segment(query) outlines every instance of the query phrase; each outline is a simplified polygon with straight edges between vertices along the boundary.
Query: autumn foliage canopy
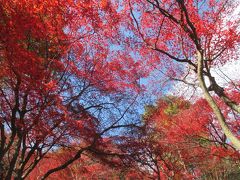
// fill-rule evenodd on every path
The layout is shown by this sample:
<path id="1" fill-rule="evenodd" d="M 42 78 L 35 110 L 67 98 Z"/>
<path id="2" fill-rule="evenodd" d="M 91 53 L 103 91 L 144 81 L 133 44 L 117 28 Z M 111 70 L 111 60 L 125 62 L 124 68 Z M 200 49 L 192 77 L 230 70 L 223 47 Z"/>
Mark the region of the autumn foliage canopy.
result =
<path id="1" fill-rule="evenodd" d="M 239 128 L 240 106 L 239 79 L 231 79 L 226 76 L 228 82 L 222 85 L 213 72 L 216 68 L 225 66 L 231 61 L 238 61 L 240 36 L 239 31 L 239 17 L 232 18 L 237 6 L 230 0 L 128 0 L 124 1 L 116 0 L 48 0 L 44 1 L 30 0 L 0 0 L 0 168 L 0 179 L 123 179 L 193 179 L 197 178 L 208 179 L 222 179 L 239 177 L 239 155 L 240 143 Z M 173 87 L 178 81 L 194 88 L 197 92 L 194 99 L 184 97 L 174 93 Z"/>

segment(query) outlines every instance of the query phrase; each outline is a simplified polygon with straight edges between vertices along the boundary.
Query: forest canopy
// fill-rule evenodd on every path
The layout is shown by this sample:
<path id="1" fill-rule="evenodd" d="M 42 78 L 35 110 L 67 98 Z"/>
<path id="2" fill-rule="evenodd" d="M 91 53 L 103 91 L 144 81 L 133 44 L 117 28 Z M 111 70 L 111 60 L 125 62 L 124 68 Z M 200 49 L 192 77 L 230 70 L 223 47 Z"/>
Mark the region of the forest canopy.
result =
<path id="1" fill-rule="evenodd" d="M 87 0 L 48 0 L 44 1 L 28 0 L 0 0 L 0 169 L 0 179 L 6 180 L 15 179 L 19 180 L 28 179 L 177 179 L 238 179 L 240 175 L 240 136 L 239 132 L 240 108 L 240 75 L 238 71 L 233 73 L 233 63 L 239 65 L 240 21 L 239 14 L 240 4 L 233 0 Z"/>

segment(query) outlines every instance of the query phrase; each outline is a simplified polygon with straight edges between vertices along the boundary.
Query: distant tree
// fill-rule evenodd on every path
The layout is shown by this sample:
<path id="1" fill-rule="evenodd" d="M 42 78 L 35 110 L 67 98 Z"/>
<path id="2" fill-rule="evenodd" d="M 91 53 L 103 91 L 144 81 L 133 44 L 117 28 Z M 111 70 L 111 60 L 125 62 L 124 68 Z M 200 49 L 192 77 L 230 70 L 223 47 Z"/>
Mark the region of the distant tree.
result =
<path id="1" fill-rule="evenodd" d="M 159 100 L 155 106 L 147 106 L 143 117 L 144 127 L 140 132 L 138 137 L 126 140 L 126 144 L 123 148 L 129 155 L 129 160 L 138 163 L 137 170 L 149 175 L 150 178 L 157 179 L 168 179 L 166 178 L 180 179 L 207 178 L 205 179 L 216 178 L 224 179 L 229 176 L 231 173 L 238 172 L 237 168 L 239 164 L 239 154 L 233 147 L 226 142 L 226 138 L 216 130 L 216 126 L 212 120 L 212 111 L 205 100 L 198 100 L 195 104 L 191 104 L 187 101 L 180 98 L 172 97 L 166 97 Z"/>
<path id="2" fill-rule="evenodd" d="M 71 179 L 75 180 L 82 179 L 123 179 L 123 178 L 128 180 L 133 179 L 142 179 L 146 177 L 139 172 L 135 171 L 134 167 L 127 166 L 123 163 L 122 159 L 124 155 L 118 150 L 118 154 L 115 152 L 117 151 L 116 147 L 110 139 L 105 139 L 103 144 L 101 148 L 105 148 L 104 149 L 109 152 L 105 154 L 101 151 L 95 149 L 95 153 L 90 152 L 86 152 L 77 160 L 62 171 L 57 172 L 49 176 L 49 178 L 59 180 Z M 53 168 L 57 164 L 61 164 L 65 161 L 75 153 L 63 148 L 55 152 L 49 153 L 47 158 L 40 162 L 37 166 L 32 172 L 29 177 L 29 179 L 40 179 L 43 174 L 50 168 Z M 115 154 L 111 154 L 112 151 Z"/>

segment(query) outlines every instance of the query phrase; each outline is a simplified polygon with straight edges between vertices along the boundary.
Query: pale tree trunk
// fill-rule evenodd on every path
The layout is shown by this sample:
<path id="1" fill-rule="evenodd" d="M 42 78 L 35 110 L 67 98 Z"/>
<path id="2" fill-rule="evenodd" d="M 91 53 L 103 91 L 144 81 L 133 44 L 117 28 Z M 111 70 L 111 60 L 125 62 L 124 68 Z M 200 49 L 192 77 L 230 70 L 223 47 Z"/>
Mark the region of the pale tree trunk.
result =
<path id="1" fill-rule="evenodd" d="M 197 74 L 199 82 L 199 84 L 204 94 L 204 96 L 216 116 L 219 123 L 223 131 L 226 136 L 231 142 L 236 149 L 240 150 L 240 141 L 232 132 L 225 121 L 225 118 L 222 113 L 220 109 L 217 104 L 213 98 L 210 94 L 206 86 L 206 84 L 203 75 L 203 55 L 202 53 L 198 51 L 197 54 L 197 58 L 198 62 L 197 67 Z"/>

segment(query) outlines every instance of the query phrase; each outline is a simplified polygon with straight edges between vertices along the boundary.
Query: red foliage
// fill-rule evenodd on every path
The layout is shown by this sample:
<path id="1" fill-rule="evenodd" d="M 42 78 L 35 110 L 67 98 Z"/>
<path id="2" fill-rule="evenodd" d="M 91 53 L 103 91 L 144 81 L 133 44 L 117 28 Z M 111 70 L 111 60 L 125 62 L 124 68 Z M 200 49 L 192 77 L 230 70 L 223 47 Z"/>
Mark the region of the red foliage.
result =
<path id="1" fill-rule="evenodd" d="M 112 37 L 120 37 L 118 15 L 114 4 L 110 4 L 106 1 L 86 1 L 60 0 L 38 1 L 32 0 L 26 1 L 0 0 L 0 64 L 2 68 L 0 74 L 1 134 L 0 160 L 1 168 L 0 179 L 6 178 L 10 179 L 14 171 L 18 177 L 27 176 L 40 160 L 54 149 L 64 146 L 69 146 L 75 143 L 80 144 L 79 148 L 76 152 L 76 159 L 83 148 L 97 144 L 101 144 L 100 122 L 102 119 L 97 118 L 93 112 L 99 112 L 114 101 L 120 102 L 124 94 L 133 94 L 140 89 L 137 82 L 139 78 L 137 68 L 140 63 L 136 63 L 132 57 L 112 48 L 115 42 Z M 119 118 L 111 116 L 111 124 Z M 124 61 L 119 60 L 124 57 Z"/>
<path id="2" fill-rule="evenodd" d="M 77 163 L 69 166 L 75 161 L 86 151 L 97 154 L 99 159 L 105 159 L 97 153 L 109 153 L 109 148 L 119 154 L 118 146 L 108 146 L 102 138 L 108 130 L 127 127 L 121 124 L 123 117 L 129 109 L 121 106 L 129 103 L 126 97 L 132 97 L 141 90 L 139 79 L 148 75 L 157 67 L 165 67 L 163 71 L 169 77 L 182 75 L 182 70 L 172 60 L 189 63 L 197 73 L 196 52 L 200 50 L 204 57 L 206 72 L 203 74 L 213 81 L 209 68 L 218 64 L 224 64 L 233 56 L 240 38 L 237 32 L 237 23 L 233 21 L 227 23 L 228 29 L 224 20 L 231 10 L 231 6 L 227 6 L 221 1 L 173 1 L 165 0 L 159 5 L 157 1 L 134 0 L 130 1 L 92 0 L 50 0 L 46 1 L 26 0 L 0 0 L 0 126 L 1 132 L 0 155 L 0 179 L 25 178 L 37 167 L 32 176 L 36 178 L 40 174 L 46 178 L 56 171 L 66 168 L 63 175 L 60 173 L 50 177 L 58 179 L 67 178 L 77 171 L 93 178 L 104 170 L 104 176 L 109 176 L 117 171 L 102 164 L 84 165 L 79 168 Z M 207 160 L 216 157 L 212 163 L 216 164 L 222 159 L 228 157 L 235 158 L 236 153 L 228 147 L 225 136 L 219 132 L 219 128 L 214 121 L 215 117 L 209 107 L 203 99 L 188 107 L 189 103 L 183 100 L 176 99 L 171 103 L 159 100 L 157 109 L 145 119 L 145 125 L 149 128 L 142 134 L 144 138 L 139 141 L 129 143 L 130 147 L 136 152 L 140 162 L 153 169 L 144 169 L 148 176 L 166 178 L 167 176 L 192 178 L 193 174 L 189 170 L 191 164 L 197 167 L 197 160 L 207 162 L 195 170 L 198 176 L 208 164 Z M 239 123 L 230 119 L 234 115 L 222 101 L 217 99 L 224 115 L 229 118 L 228 122 L 232 127 L 233 131 L 238 132 Z M 239 92 L 233 90 L 226 94 L 239 103 Z M 140 173 L 135 174 L 131 168 L 129 178 L 141 178 Z M 224 91 L 214 83 L 216 88 L 222 92 L 215 92 L 221 100 Z M 63 153 L 52 153 L 62 147 L 71 149 Z M 141 147 L 143 152 L 149 154 L 142 156 L 138 153 Z M 149 164 L 144 164 L 150 158 L 154 160 Z M 111 159 L 117 165 L 120 160 Z M 87 161 L 84 157 L 78 162 Z M 213 145 L 210 141 L 214 141 L 218 145 Z M 51 159 L 51 166 L 47 158 Z M 137 166 L 138 171 L 143 170 Z M 120 118 L 115 114 L 120 114 Z"/>
<path id="3" fill-rule="evenodd" d="M 98 158 L 101 156 L 94 156 L 90 153 L 86 153 L 79 159 L 63 170 L 55 173 L 49 177 L 54 180 L 77 179 L 97 179 L 101 178 L 108 179 L 116 179 L 125 178 L 128 180 L 135 179 L 139 179 L 148 178 L 138 172 L 134 169 L 130 167 L 126 167 L 120 163 L 120 159 L 116 157 L 114 158 L 104 159 Z M 70 152 L 66 150 L 62 149 L 62 150 L 55 152 L 49 153 L 48 157 L 44 158 L 37 166 L 32 172 L 28 178 L 31 180 L 40 179 L 46 171 L 60 165 L 70 157 L 74 155 L 74 152 Z M 118 163 L 115 162 L 117 159 Z"/>
<path id="4" fill-rule="evenodd" d="M 237 166 L 239 157 L 239 153 L 227 142 L 226 137 L 222 134 L 220 132 L 212 111 L 205 100 L 200 100 L 192 104 L 180 98 L 170 97 L 171 98 L 160 99 L 157 103 L 157 105 L 148 107 L 143 117 L 145 129 L 137 139 L 128 140 L 125 147 L 123 149 L 131 154 L 130 161 L 136 161 L 139 165 L 140 170 L 152 177 L 156 178 L 167 178 L 171 177 L 177 179 L 191 179 L 198 178 L 202 176 L 207 176 L 212 173 L 220 171 L 224 174 L 229 171 L 228 161 L 230 161 Z"/>

